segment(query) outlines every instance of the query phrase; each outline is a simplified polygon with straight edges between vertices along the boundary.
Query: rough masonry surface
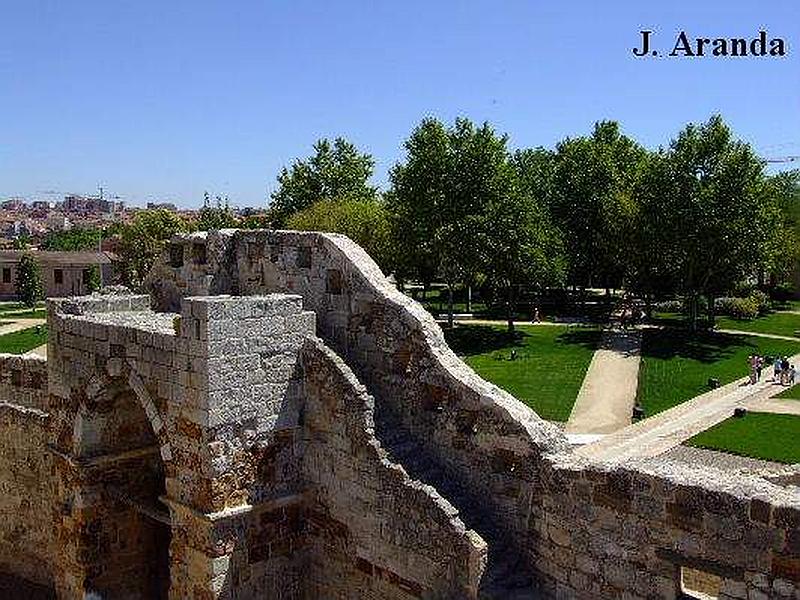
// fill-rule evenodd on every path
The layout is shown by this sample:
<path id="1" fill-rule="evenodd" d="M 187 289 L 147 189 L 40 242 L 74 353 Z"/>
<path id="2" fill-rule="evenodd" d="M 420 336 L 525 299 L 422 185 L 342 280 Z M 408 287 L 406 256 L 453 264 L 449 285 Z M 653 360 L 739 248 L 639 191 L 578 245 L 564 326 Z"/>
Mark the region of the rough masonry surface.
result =
<path id="1" fill-rule="evenodd" d="M 478 377 L 447 347 L 440 329 L 424 309 L 395 289 L 361 248 L 343 236 L 313 233 L 226 230 L 175 237 L 148 278 L 146 295 L 98 295 L 48 301 L 49 358 L 0 356 L 0 592 L 25 590 L 30 598 L 365 599 L 460 598 L 681 598 L 683 576 L 716 581 L 721 599 L 800 598 L 800 492 L 791 483 L 724 472 L 660 458 L 604 464 L 574 455 L 561 432 L 505 392 Z"/>

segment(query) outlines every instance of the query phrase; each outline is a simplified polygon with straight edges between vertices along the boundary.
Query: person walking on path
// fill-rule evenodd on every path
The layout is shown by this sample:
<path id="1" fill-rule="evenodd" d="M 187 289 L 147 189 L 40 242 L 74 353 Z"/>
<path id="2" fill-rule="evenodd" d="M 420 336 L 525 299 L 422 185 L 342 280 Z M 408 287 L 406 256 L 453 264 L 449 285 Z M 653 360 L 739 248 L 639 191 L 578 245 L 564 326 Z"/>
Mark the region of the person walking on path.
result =
<path id="1" fill-rule="evenodd" d="M 778 383 L 781 379 L 781 360 L 779 356 L 775 356 L 773 360 L 773 382 Z"/>

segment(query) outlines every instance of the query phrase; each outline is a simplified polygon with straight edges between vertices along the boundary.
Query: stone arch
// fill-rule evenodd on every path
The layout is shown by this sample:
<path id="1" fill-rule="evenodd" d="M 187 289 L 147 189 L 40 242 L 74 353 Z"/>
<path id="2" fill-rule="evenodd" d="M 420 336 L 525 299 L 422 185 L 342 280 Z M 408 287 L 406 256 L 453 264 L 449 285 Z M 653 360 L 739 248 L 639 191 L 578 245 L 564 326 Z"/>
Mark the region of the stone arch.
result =
<path id="1" fill-rule="evenodd" d="M 96 401 L 110 390 L 126 386 L 132 390 L 148 421 L 156 438 L 162 460 L 168 471 L 172 472 L 173 460 L 171 446 L 166 425 L 166 415 L 161 414 L 141 375 L 137 371 L 134 364 L 123 362 L 112 376 L 98 369 L 92 371 L 82 370 L 70 388 L 68 397 L 55 399 L 51 397 L 51 412 L 53 420 L 51 427 L 51 444 L 62 451 L 74 450 L 76 419 L 81 412 L 88 410 L 88 404 Z"/>
<path id="2" fill-rule="evenodd" d="M 72 533 L 77 570 L 65 579 L 79 582 L 79 593 L 94 592 L 105 598 L 167 598 L 169 583 L 169 550 L 172 532 L 168 507 L 159 500 L 166 495 L 166 480 L 172 470 L 173 462 L 164 421 L 144 382 L 131 365 L 123 362 L 113 369 L 94 369 L 75 378 L 55 420 L 53 434 L 63 456 L 64 508 L 69 510 L 74 524 Z"/>

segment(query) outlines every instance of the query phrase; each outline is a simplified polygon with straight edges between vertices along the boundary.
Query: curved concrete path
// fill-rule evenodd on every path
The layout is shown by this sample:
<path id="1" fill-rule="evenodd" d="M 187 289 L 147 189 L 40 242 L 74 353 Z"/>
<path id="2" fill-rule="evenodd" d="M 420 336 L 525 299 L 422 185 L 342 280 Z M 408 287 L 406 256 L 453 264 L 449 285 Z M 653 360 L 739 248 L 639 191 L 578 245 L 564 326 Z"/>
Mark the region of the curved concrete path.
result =
<path id="1" fill-rule="evenodd" d="M 601 346 L 594 354 L 565 428 L 567 434 L 604 434 L 616 431 L 630 425 L 637 392 L 641 345 L 641 332 L 637 330 L 625 331 L 617 328 L 605 330 Z"/>
<path id="2" fill-rule="evenodd" d="M 36 318 L 10 318 L 7 320 L 0 318 L 0 336 L 4 335 L 39 325 L 46 324 L 46 319 Z"/>
<path id="3" fill-rule="evenodd" d="M 754 385 L 749 384 L 748 377 L 744 377 L 717 389 L 707 392 L 670 409 L 638 422 L 614 433 L 605 436 L 599 441 L 582 446 L 575 451 L 579 454 L 599 460 L 619 460 L 635 457 L 649 457 L 661 454 L 699 433 L 732 416 L 735 408 L 742 407 L 757 411 L 767 405 L 768 399 L 787 388 L 771 381 L 766 375 L 762 380 Z M 797 363 L 800 359 L 800 353 L 790 358 L 790 363 Z"/>

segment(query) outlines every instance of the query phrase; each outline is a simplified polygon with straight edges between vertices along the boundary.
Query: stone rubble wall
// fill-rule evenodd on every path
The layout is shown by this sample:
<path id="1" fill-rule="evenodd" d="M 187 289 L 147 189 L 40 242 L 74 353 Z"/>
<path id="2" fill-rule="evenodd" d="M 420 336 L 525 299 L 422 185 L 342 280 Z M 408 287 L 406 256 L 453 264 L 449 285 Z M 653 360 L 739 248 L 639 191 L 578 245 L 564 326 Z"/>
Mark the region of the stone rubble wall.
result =
<path id="1" fill-rule="evenodd" d="M 203 256 L 205 263 L 196 264 L 187 258 L 179 268 L 170 264 L 171 255 L 192 256 L 199 239 L 196 235 L 176 236 L 149 277 L 149 289 L 156 300 L 156 310 L 166 310 L 178 303 L 181 296 L 192 295 L 216 286 L 228 285 L 219 292 L 240 294 L 291 293 L 302 295 L 304 308 L 316 312 L 318 335 L 343 358 L 378 402 L 376 419 L 385 414 L 409 430 L 464 489 L 472 491 L 474 502 L 487 504 L 482 510 L 510 532 L 520 532 L 525 526 L 530 496 L 529 482 L 537 476 L 531 469 L 537 456 L 565 448 L 566 440 L 557 429 L 505 392 L 480 378 L 449 349 L 437 324 L 423 308 L 386 281 L 378 267 L 364 251 L 345 236 L 304 232 L 228 230 L 206 234 L 209 249 Z"/>
<path id="2" fill-rule="evenodd" d="M 334 600 L 366 598 L 403 600 L 411 597 L 434 598 L 474 598 L 486 558 L 486 545 L 474 532 L 466 530 L 455 509 L 430 486 L 411 480 L 400 466 L 390 462 L 374 435 L 374 401 L 339 357 L 318 339 L 306 341 L 301 354 L 304 372 L 306 445 L 303 463 L 313 507 L 308 519 L 311 560 L 309 597 Z"/>
<path id="3" fill-rule="evenodd" d="M 303 310 L 298 296 L 274 295 L 266 298 L 196 297 L 182 299 L 180 314 L 150 312 L 148 296 L 52 301 L 50 317 L 54 348 L 49 357 L 51 389 L 60 451 L 65 457 L 63 479 L 91 487 L 98 482 L 75 457 L 122 451 L 115 439 L 140 447 L 139 424 L 150 425 L 166 476 L 165 499 L 172 516 L 171 567 L 174 597 L 203 597 L 214 589 L 256 598 L 270 589 L 296 589 L 297 593 L 280 596 L 299 598 L 302 537 L 300 482 L 300 401 L 296 365 L 303 340 L 314 332 L 314 314 Z M 100 538 L 115 538 L 111 529 L 127 519 L 107 513 L 114 500 L 92 489 L 98 507 L 85 507 L 72 521 L 77 528 L 68 532 L 78 548 L 95 545 L 81 537 L 87 522 L 94 522 Z M 132 392 L 140 406 L 119 404 L 119 390 Z"/>
<path id="4" fill-rule="evenodd" d="M 0 403 L 5 403 L 46 412 L 48 391 L 47 365 L 46 358 L 35 355 L 17 355 L 0 353 Z"/>
<path id="5" fill-rule="evenodd" d="M 565 454 L 543 465 L 542 485 L 538 488 L 529 528 L 527 550 L 545 588 L 555 598 L 680 598 L 680 567 L 688 567 L 723 578 L 720 600 L 765 600 L 769 598 L 794 598 L 800 596 L 800 496 L 795 489 L 787 489 L 759 478 L 730 475 L 720 471 L 670 464 L 653 458 L 623 465 L 593 464 Z"/>
<path id="6" fill-rule="evenodd" d="M 48 438 L 49 416 L 40 410 L 0 401 L 0 574 L 8 575 L 52 589 L 56 556 L 55 540 L 53 536 L 52 514 L 55 509 L 53 504 L 51 455 L 45 451 Z M 0 389 L 1 398 L 5 400 L 10 397 L 5 395 L 9 389 Z M 19 399 L 15 387 L 10 398 Z M 15 368 L 19 368 L 19 361 L 11 361 Z M 27 401 L 31 397 L 25 393 L 22 398 Z M 37 360 L 34 368 L 39 369 Z"/>
<path id="7" fill-rule="evenodd" d="M 152 287 L 158 308 L 166 308 L 201 290 L 248 295 L 275 292 L 300 294 L 305 308 L 317 314 L 317 334 L 341 356 L 376 400 L 376 419 L 390 412 L 450 473 L 474 491 L 473 500 L 486 502 L 482 512 L 495 516 L 528 555 L 547 596 L 566 598 L 678 598 L 681 565 L 723 577 L 722 599 L 791 598 L 800 582 L 800 525 L 798 488 L 660 461 L 614 465 L 594 464 L 571 454 L 562 434 L 512 397 L 479 378 L 448 349 L 438 326 L 422 307 L 395 289 L 363 251 L 344 236 L 280 231 L 225 231 L 207 233 L 208 252 L 202 253 L 195 248 L 199 238 L 175 237 L 172 248 L 184 247 L 180 255 L 202 257 L 202 262 L 191 259 L 171 267 L 165 259 L 153 271 Z"/>
<path id="8" fill-rule="evenodd" d="M 53 585 L 52 576 L 55 557 L 51 532 L 50 513 L 52 509 L 51 458 L 45 449 L 48 439 L 49 417 L 48 413 L 47 366 L 46 359 L 32 355 L 0 354 L 0 454 L 0 572 L 49 588 Z"/>

